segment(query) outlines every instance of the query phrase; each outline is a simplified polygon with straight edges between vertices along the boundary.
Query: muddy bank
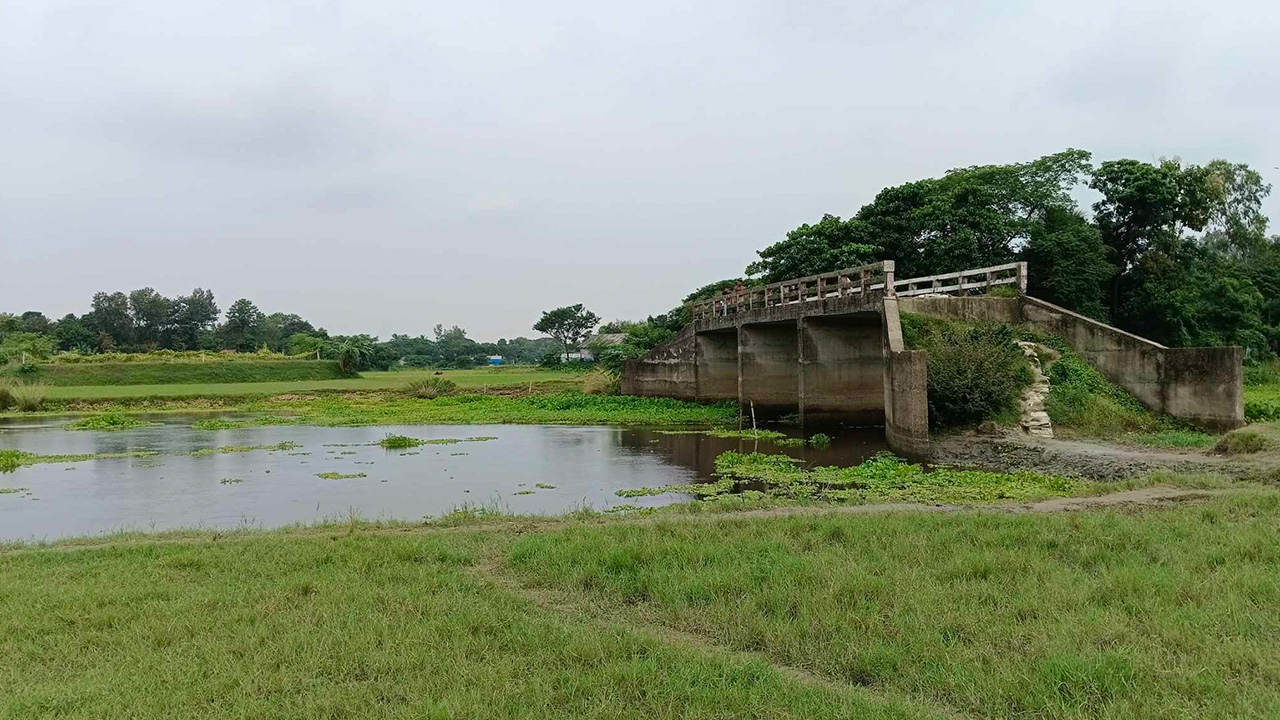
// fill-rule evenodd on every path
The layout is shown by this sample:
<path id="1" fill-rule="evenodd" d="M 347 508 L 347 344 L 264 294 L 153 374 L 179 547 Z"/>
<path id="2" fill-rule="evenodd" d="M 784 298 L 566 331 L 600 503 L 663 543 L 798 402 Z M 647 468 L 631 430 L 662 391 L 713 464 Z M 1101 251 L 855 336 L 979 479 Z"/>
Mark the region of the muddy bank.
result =
<path id="1" fill-rule="evenodd" d="M 1142 449 L 1074 440 L 1039 438 L 1011 433 L 1003 436 L 953 435 L 936 439 L 930 459 L 932 463 L 999 471 L 1025 470 L 1048 474 L 1070 475 L 1093 480 L 1119 480 L 1142 475 L 1158 470 L 1192 473 L 1210 472 L 1241 476 L 1276 467 L 1275 460 L 1256 456 L 1245 459 L 1212 454 L 1201 451 L 1178 452 Z"/>

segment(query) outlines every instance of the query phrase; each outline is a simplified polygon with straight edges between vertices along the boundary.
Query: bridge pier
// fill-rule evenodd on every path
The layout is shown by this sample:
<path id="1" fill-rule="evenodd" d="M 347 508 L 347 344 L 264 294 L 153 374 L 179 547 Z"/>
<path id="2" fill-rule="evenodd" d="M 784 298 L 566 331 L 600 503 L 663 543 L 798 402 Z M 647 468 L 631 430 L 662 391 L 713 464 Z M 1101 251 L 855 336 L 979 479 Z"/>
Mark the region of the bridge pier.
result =
<path id="1" fill-rule="evenodd" d="M 695 335 L 696 381 L 696 400 L 710 402 L 739 399 L 738 335 L 737 327 L 726 330 L 699 333 Z"/>
<path id="2" fill-rule="evenodd" d="M 797 320 L 753 324 L 743 324 L 738 328 L 739 400 L 743 413 L 750 413 L 753 407 L 757 417 L 769 418 L 796 412 L 799 406 L 800 388 L 800 346 Z"/>
<path id="3" fill-rule="evenodd" d="M 884 422 L 885 414 L 883 386 L 885 369 L 882 324 L 880 313 L 868 312 L 841 316 L 804 317 L 799 320 L 800 362 L 800 388 L 799 407 L 802 420 L 822 422 L 838 420 L 862 424 L 880 424 Z"/>

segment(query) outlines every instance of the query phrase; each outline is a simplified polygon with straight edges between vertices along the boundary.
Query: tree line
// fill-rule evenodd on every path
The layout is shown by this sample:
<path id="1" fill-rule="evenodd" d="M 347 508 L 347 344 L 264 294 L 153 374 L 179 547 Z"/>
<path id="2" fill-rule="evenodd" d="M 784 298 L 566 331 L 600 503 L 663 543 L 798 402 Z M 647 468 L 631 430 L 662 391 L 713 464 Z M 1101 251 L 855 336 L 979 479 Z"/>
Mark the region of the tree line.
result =
<path id="1" fill-rule="evenodd" d="M 223 315 L 211 290 L 197 288 L 188 295 L 168 298 L 149 287 L 129 292 L 98 292 L 92 298 L 90 311 L 80 316 L 71 313 L 56 321 L 35 310 L 20 314 L 0 313 L 0 360 L 22 357 L 43 358 L 57 352 L 97 353 L 201 350 L 249 352 L 264 350 L 286 354 L 339 360 L 353 369 L 386 369 L 395 365 L 423 367 L 470 367 L 485 364 L 490 356 L 502 356 L 507 363 L 533 364 L 538 362 L 559 346 L 554 338 L 518 338 L 489 343 L 469 339 L 464 328 L 435 325 L 432 337 L 394 334 L 385 342 L 372 335 L 332 335 L 294 313 L 265 313 L 245 297 L 234 301 Z"/>

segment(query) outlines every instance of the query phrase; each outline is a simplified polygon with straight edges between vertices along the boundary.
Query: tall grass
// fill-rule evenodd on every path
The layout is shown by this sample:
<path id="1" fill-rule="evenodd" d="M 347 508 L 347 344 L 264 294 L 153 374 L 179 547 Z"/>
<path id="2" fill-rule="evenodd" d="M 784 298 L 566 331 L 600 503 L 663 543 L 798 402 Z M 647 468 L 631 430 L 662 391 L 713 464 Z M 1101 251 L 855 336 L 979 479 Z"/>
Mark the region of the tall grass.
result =
<path id="1" fill-rule="evenodd" d="M 0 379 L 0 411 L 15 409 L 26 412 L 34 412 L 42 409 L 47 393 L 43 384 Z"/>
<path id="2" fill-rule="evenodd" d="M 454 381 L 438 376 L 424 378 L 411 381 L 405 385 L 404 390 L 409 396 L 420 399 L 433 399 L 454 393 L 458 387 Z"/>
<path id="3" fill-rule="evenodd" d="M 620 378 L 615 374 L 602 368 L 597 368 L 589 371 L 583 381 L 582 392 L 586 394 L 597 395 L 617 395 L 620 391 Z"/>

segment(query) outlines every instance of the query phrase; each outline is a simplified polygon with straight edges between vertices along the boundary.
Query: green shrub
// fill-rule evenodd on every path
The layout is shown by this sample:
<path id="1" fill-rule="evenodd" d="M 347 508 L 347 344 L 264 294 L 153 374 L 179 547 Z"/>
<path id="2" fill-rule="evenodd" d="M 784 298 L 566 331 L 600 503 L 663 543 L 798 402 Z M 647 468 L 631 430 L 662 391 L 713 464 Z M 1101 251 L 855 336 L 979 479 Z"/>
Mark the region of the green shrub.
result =
<path id="1" fill-rule="evenodd" d="M 12 393 L 13 381 L 5 378 L 0 378 L 0 412 L 5 411 L 16 405 L 16 401 Z"/>
<path id="2" fill-rule="evenodd" d="M 133 416 L 120 413 L 104 413 L 93 415 L 66 425 L 66 429 L 100 431 L 118 431 L 151 425 L 152 423 Z"/>
<path id="3" fill-rule="evenodd" d="M 169 384 L 230 383 L 339 379 L 352 376 L 340 369 L 337 362 L 328 360 L 264 360 L 248 353 L 243 359 L 232 361 L 209 360 L 205 362 L 177 361 L 155 362 L 134 361 L 120 362 L 51 363 L 35 365 L 30 377 L 48 385 L 61 386 L 146 385 Z M 18 367 L 4 369 L 0 374 L 16 376 L 21 372 Z M 148 358 L 149 354 L 136 357 Z"/>
<path id="4" fill-rule="evenodd" d="M 903 332 L 909 348 L 926 350 L 928 354 L 928 397 L 930 421 L 935 427 L 944 428 L 978 423 L 1015 412 L 1023 388 L 1031 382 L 1032 376 L 1028 362 L 1016 341 L 1015 331 L 1010 326 L 986 322 L 972 323 L 954 322 L 912 315 L 903 315 Z"/>
<path id="5" fill-rule="evenodd" d="M 456 383 L 443 377 L 434 376 L 428 378 L 411 381 L 405 387 L 405 392 L 412 397 L 423 399 L 432 399 L 452 394 L 457 388 Z"/>
<path id="6" fill-rule="evenodd" d="M 402 435 L 387 434 L 382 440 L 377 443 L 381 447 L 389 449 L 401 449 L 417 447 L 425 443 L 420 439 Z"/>
<path id="7" fill-rule="evenodd" d="M 832 441 L 831 437 L 823 433 L 816 433 L 811 435 L 808 441 L 811 447 L 822 449 L 830 446 Z"/>

